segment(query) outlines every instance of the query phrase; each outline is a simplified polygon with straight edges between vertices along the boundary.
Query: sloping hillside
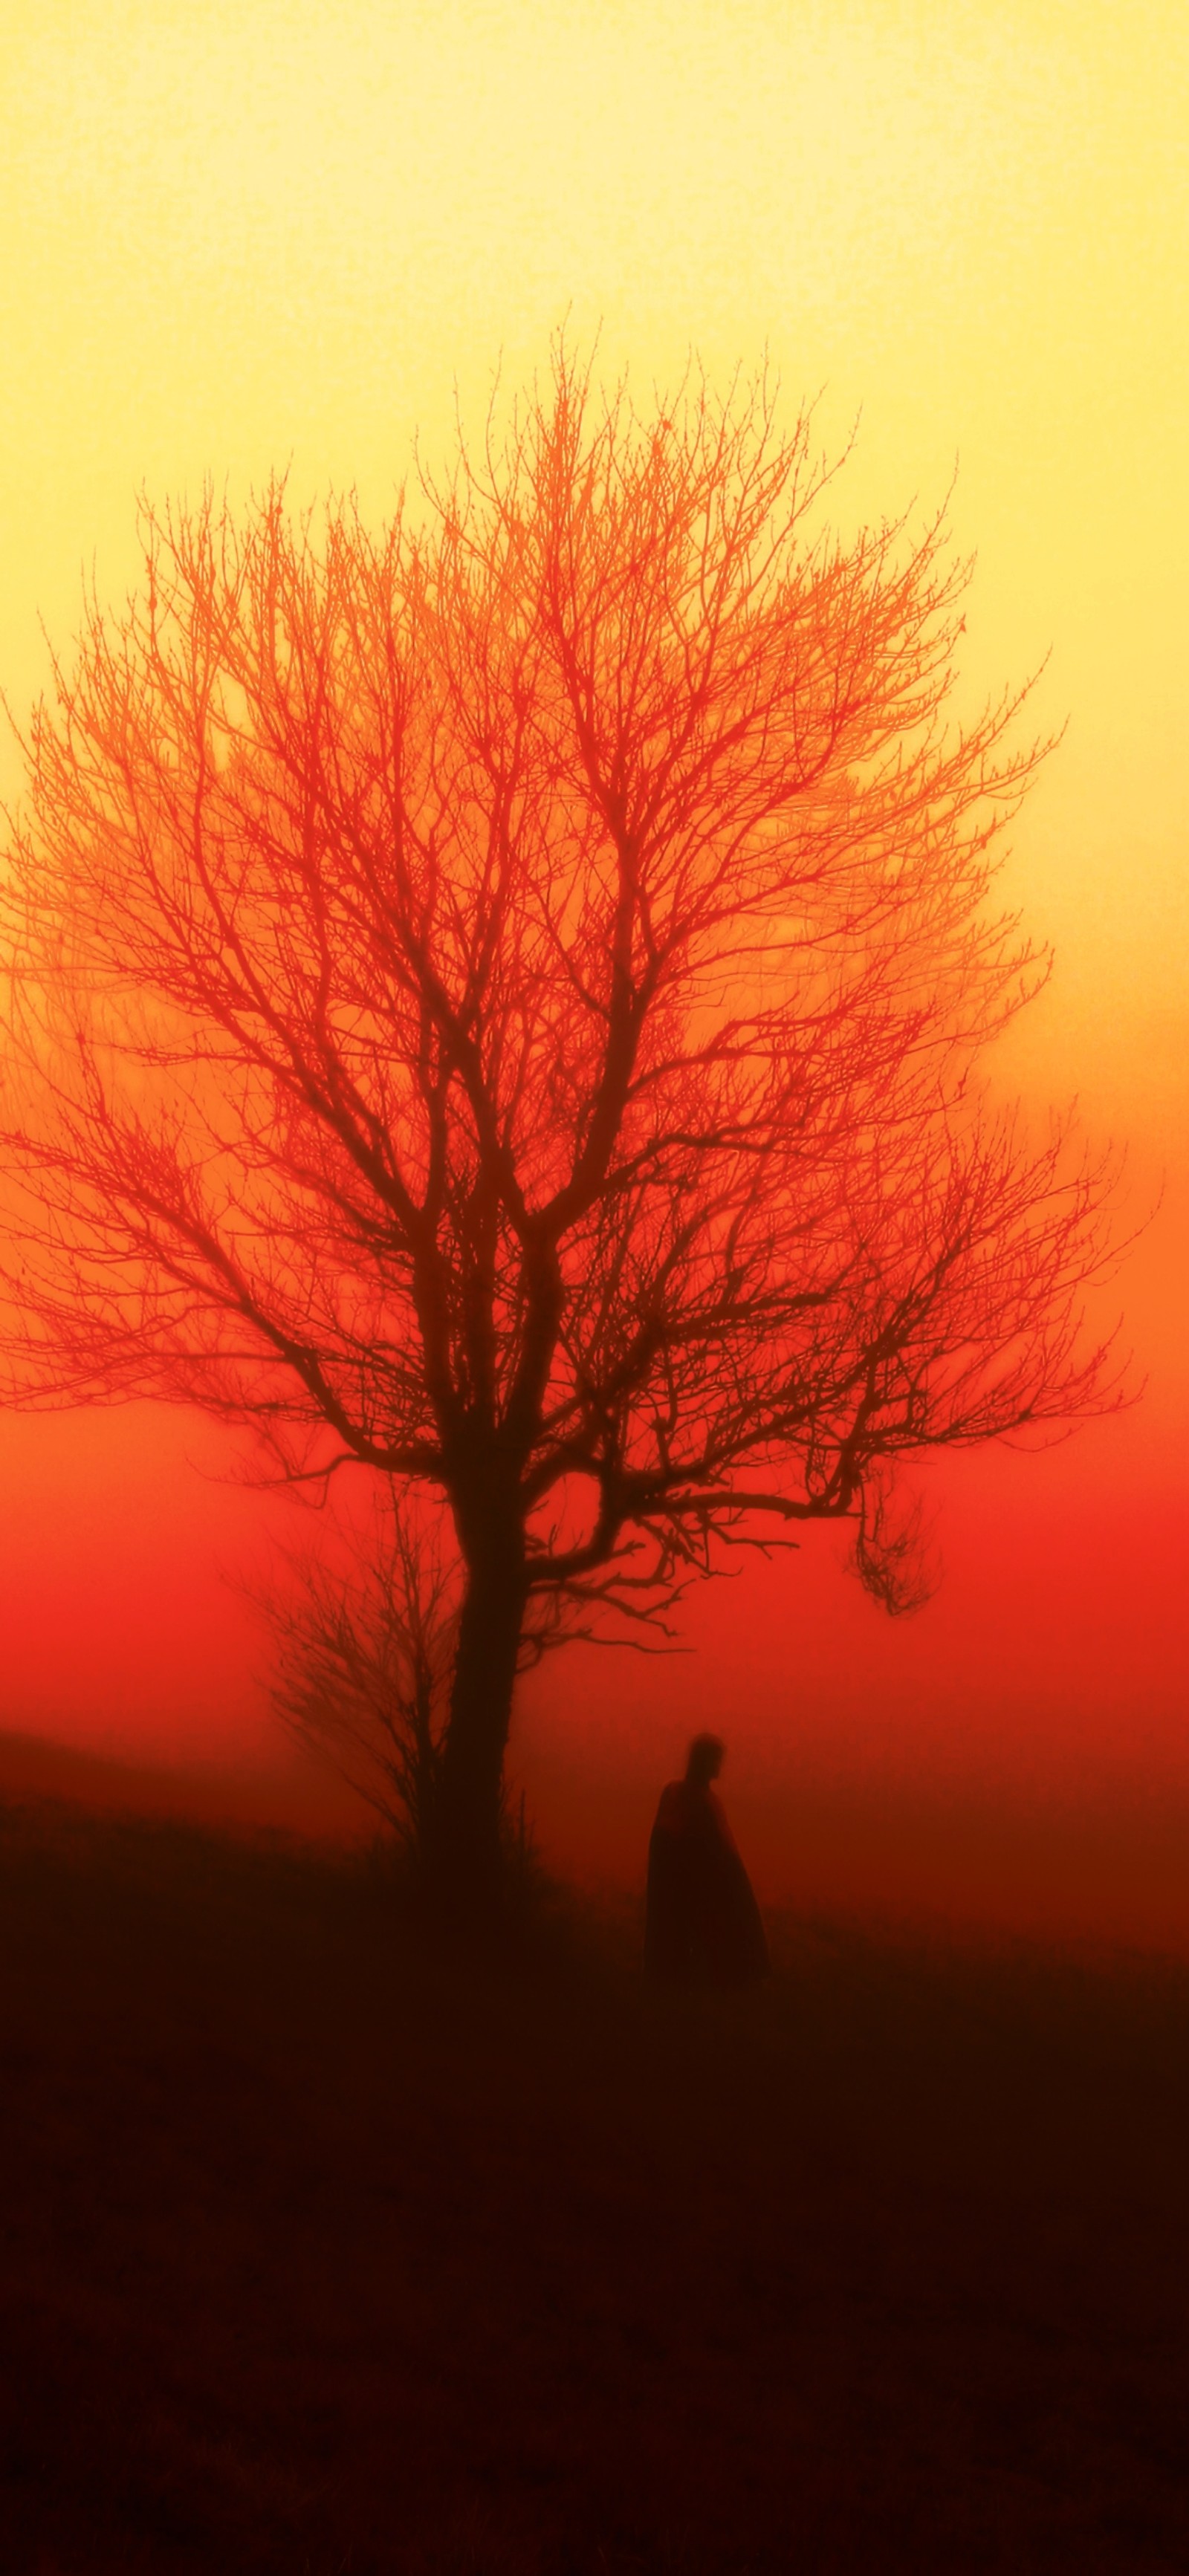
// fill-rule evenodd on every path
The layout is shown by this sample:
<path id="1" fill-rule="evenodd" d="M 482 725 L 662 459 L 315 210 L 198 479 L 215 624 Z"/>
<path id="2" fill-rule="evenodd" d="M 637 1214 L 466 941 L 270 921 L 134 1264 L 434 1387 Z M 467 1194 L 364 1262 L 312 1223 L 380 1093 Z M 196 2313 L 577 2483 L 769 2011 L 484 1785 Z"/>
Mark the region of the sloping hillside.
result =
<path id="1" fill-rule="evenodd" d="M 1183 2403 L 1189 2240 L 1189 1973 L 1154 1963 L 914 1949 L 807 1922 L 774 1926 L 778 1973 L 754 1996 L 668 1999 L 641 1986 L 633 1922 L 546 1915 L 516 1951 L 476 1964 L 429 1941 L 382 1865 L 44 1804 L 6 1812 L 0 1837 L 0 2040 L 4 2070 L 1 2564 L 15 2576 L 233 2576 L 766 2576 L 1114 2570 L 1164 2576 L 1189 2561 Z"/>

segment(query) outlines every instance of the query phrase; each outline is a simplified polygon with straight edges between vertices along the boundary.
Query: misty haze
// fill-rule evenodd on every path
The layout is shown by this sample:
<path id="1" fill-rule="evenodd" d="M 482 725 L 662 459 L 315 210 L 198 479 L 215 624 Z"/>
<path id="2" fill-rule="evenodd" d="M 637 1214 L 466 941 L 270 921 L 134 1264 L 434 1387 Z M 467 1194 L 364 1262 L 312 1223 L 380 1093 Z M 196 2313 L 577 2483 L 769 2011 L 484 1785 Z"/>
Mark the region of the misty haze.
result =
<path id="1" fill-rule="evenodd" d="M 1189 2560 L 1183 2417 L 1189 2061 L 1189 1767 L 1186 1760 L 1183 724 L 1182 29 L 1158 0 L 1077 13 L 660 8 L 647 14 L 218 0 L 201 16 L 49 0 L 6 43 L 6 491 L 0 518 L 0 946 L 0 1880 L 6 2237 L 0 2562 L 19 2576 L 770 2576 L 1026 2569 L 1161 2576 Z"/>

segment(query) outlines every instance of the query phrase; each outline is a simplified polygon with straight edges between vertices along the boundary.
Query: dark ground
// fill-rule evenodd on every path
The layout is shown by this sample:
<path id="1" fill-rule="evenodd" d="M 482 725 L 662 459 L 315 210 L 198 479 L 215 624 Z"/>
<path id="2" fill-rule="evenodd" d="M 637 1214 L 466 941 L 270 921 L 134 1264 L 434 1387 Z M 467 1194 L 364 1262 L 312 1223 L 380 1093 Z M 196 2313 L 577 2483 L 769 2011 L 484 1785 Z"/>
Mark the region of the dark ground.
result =
<path id="1" fill-rule="evenodd" d="M 47 1806 L 0 1817 L 3 2110 L 0 2566 L 12 2576 L 236 2576 L 717 2576 L 1162 2571 L 1189 2569 L 1189 1968 L 1152 1962 L 930 1949 L 813 1923 L 775 1926 L 776 1977 L 751 1997 L 665 1999 L 642 1988 L 626 1922 L 541 1935 L 533 1957 L 470 1968 L 432 1954 L 378 1867 Z"/>

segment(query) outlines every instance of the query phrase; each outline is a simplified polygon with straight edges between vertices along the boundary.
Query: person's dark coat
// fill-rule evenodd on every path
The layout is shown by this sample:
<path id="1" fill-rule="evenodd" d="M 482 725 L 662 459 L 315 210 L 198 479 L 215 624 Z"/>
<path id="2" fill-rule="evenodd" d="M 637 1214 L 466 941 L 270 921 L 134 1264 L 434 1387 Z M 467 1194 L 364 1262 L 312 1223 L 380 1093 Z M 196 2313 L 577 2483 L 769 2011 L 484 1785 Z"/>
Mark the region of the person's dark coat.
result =
<path id="1" fill-rule="evenodd" d="M 768 1966 L 767 1942 L 755 1897 L 718 1799 L 710 1787 L 684 1780 L 668 1783 L 662 1794 L 649 1848 L 644 1968 L 651 1977 L 677 1983 L 742 1985 L 763 1976 Z"/>

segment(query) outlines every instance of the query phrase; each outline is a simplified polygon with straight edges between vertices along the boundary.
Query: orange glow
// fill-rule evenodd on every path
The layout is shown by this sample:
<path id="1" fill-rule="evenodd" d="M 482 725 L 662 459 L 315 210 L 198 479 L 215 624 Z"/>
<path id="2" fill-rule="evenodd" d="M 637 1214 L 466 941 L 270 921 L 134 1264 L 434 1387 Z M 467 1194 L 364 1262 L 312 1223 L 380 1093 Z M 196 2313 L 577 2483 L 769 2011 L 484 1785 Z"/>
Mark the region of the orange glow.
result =
<path id="1" fill-rule="evenodd" d="M 963 666 L 971 705 L 1052 653 L 1036 699 L 1039 726 L 1070 725 L 1016 829 L 1008 893 L 1058 954 L 1053 986 L 1003 1043 L 994 1078 L 1038 1101 L 1079 1092 L 1091 1132 L 1130 1138 L 1137 1215 L 1165 1184 L 1160 1212 L 1112 1291 L 1149 1384 L 1143 1406 L 1041 1462 L 997 1453 L 933 1472 L 947 1584 L 920 1619 L 894 1630 L 841 1583 L 826 1533 L 783 1568 L 701 1596 L 688 1622 L 697 1662 L 559 1661 L 525 1693 L 520 1755 L 547 1832 L 578 1862 L 626 1871 L 655 1789 L 694 1722 L 717 1722 L 732 1744 L 725 1800 L 768 1892 L 813 1878 L 797 1816 L 809 1795 L 923 1797 L 1085 1803 L 1189 1793 L 1182 1551 L 1189 1378 L 1181 1320 L 1186 1254 L 1184 695 L 1185 16 L 1172 6 L 926 0 L 724 10 L 718 0 L 584 11 L 539 0 L 387 10 L 366 0 L 216 0 L 200 14 L 134 0 L 48 0 L 8 37 L 3 290 L 7 431 L 0 513 L 0 681 L 21 716 L 46 669 L 37 613 L 60 646 L 78 629 L 80 564 L 117 599 L 135 570 L 134 494 L 249 486 L 289 460 L 294 497 L 357 484 L 365 511 L 386 510 L 418 425 L 429 460 L 446 447 L 455 380 L 465 417 L 479 418 L 500 351 L 509 385 L 530 374 L 567 309 L 611 378 L 629 361 L 643 391 L 677 377 L 693 344 L 719 381 L 769 348 L 792 411 L 820 386 L 826 446 L 864 414 L 839 506 L 876 513 L 941 495 L 957 458 L 954 542 L 979 549 Z M 267 1747 L 255 1631 L 218 1573 L 254 1544 L 262 1507 L 192 1471 L 219 1453 L 210 1430 L 143 1413 L 0 1423 L 0 1617 L 6 1642 L 2 1724 L 164 1757 Z M 878 1902 L 840 1835 L 824 1881 Z"/>

